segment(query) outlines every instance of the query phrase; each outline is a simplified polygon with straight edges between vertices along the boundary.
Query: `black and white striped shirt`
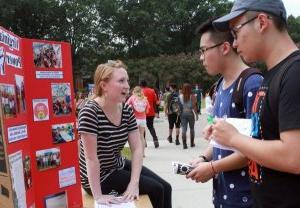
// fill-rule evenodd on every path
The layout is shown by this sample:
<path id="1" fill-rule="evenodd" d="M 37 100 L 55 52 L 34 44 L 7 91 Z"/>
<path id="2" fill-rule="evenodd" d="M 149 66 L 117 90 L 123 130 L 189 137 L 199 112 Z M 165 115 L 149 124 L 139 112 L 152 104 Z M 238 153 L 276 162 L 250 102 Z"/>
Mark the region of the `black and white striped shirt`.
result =
<path id="1" fill-rule="evenodd" d="M 109 121 L 105 114 L 101 108 L 94 100 L 90 100 L 82 109 L 79 114 L 79 122 L 78 133 L 87 133 L 92 134 L 97 136 L 97 156 L 100 163 L 100 182 L 104 181 L 113 171 L 122 169 L 124 166 L 124 159 L 121 155 L 121 151 L 128 139 L 128 132 L 138 129 L 137 128 L 135 117 L 131 108 L 127 104 L 123 104 L 122 109 L 122 113 L 121 124 L 118 126 Z M 91 188 L 88 181 L 87 170 L 83 146 L 80 140 L 80 154 L 79 158 L 80 172 L 81 182 L 82 186 L 86 188 Z"/>

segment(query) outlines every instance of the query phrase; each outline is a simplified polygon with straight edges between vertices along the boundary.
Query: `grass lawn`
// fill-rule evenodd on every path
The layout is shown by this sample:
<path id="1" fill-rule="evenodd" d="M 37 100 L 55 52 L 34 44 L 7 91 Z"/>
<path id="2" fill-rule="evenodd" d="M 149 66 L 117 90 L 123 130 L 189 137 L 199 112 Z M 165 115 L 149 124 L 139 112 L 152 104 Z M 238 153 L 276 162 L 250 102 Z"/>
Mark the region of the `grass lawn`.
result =
<path id="1" fill-rule="evenodd" d="M 122 151 L 121 150 L 122 155 L 128 159 L 129 160 L 131 160 L 131 151 L 129 147 L 124 147 Z"/>

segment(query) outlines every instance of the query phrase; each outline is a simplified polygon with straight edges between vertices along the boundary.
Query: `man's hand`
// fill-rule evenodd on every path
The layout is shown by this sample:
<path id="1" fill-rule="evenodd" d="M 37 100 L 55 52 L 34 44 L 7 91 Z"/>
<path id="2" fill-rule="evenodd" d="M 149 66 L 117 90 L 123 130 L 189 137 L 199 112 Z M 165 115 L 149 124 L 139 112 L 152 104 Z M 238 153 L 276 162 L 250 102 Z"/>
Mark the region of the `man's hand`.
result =
<path id="1" fill-rule="evenodd" d="M 186 177 L 186 178 L 190 178 L 195 181 L 204 183 L 211 179 L 214 175 L 210 162 L 200 162 L 202 163 L 198 163 L 197 167 L 192 170 Z"/>
<path id="2" fill-rule="evenodd" d="M 232 147 L 232 144 L 235 138 L 240 135 L 240 134 L 236 128 L 232 125 L 227 122 L 223 119 L 216 119 L 215 123 L 212 126 L 212 136 L 214 139 L 214 140 L 223 145 L 230 147 Z"/>
<path id="3" fill-rule="evenodd" d="M 212 125 L 206 125 L 206 127 L 202 130 L 202 134 L 203 136 L 206 140 L 210 140 L 211 139 L 212 131 Z"/>

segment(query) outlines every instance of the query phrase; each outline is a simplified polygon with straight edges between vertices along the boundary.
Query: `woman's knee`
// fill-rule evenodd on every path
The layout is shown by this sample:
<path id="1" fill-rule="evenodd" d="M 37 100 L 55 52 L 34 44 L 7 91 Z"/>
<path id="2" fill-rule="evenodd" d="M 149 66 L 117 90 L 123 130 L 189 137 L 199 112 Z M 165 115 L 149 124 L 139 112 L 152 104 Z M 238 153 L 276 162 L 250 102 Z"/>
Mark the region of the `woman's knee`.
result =
<path id="1" fill-rule="evenodd" d="M 164 191 L 166 193 L 171 193 L 172 191 L 172 187 L 170 183 L 169 185 L 169 183 L 165 181 L 163 185 Z"/>

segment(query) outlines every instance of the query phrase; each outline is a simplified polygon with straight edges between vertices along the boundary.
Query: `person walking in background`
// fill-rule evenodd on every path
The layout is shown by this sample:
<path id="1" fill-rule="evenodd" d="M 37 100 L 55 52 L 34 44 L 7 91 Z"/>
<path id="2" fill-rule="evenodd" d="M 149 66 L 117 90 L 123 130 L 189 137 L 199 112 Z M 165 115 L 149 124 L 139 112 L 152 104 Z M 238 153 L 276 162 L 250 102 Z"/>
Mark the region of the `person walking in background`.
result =
<path id="1" fill-rule="evenodd" d="M 159 110 L 161 99 L 161 94 L 159 89 L 157 88 L 154 89 L 154 90 L 156 94 L 157 99 L 156 104 L 155 112 L 157 113 L 157 118 L 159 118 Z"/>
<path id="2" fill-rule="evenodd" d="M 145 80 L 141 80 L 140 83 L 140 87 L 141 85 L 144 95 L 146 96 L 149 103 L 149 109 L 147 113 L 146 114 L 146 121 L 147 127 L 149 131 L 152 136 L 154 144 L 154 147 L 157 148 L 159 147 L 159 144 L 155 129 L 153 124 L 154 122 L 154 117 L 157 116 L 156 111 L 157 97 L 155 92 L 154 89 L 151 88 L 147 86 L 147 82 Z"/>
<path id="3" fill-rule="evenodd" d="M 146 142 L 144 136 L 146 124 L 146 114 L 149 109 L 149 103 L 147 99 L 144 95 L 142 90 L 140 86 L 136 86 L 133 90 L 132 92 L 132 96 L 130 96 L 126 103 L 130 105 L 132 108 L 134 112 L 136 119 L 137 124 L 139 129 L 140 136 L 143 146 L 143 155 L 145 158 L 145 150 L 144 152 Z"/>
<path id="4" fill-rule="evenodd" d="M 180 118 L 181 108 L 180 106 L 179 95 L 177 91 L 176 92 L 177 88 L 176 84 L 170 84 L 170 93 L 167 98 L 164 110 L 167 117 L 168 117 L 169 127 L 169 135 L 167 139 L 171 144 L 173 142 L 172 135 L 173 129 L 175 125 L 176 131 L 176 137 L 175 144 L 178 145 L 180 144 L 179 140 L 180 126 Z"/>
<path id="5" fill-rule="evenodd" d="M 194 131 L 195 120 L 198 120 L 198 114 L 197 109 L 198 111 L 197 104 L 197 100 L 196 96 L 192 93 L 192 88 L 190 84 L 186 83 L 183 86 L 181 95 L 179 95 L 180 101 L 182 107 L 181 114 L 181 121 L 182 135 L 183 149 L 187 149 L 187 138 L 186 134 L 187 130 L 187 126 L 189 125 L 190 131 L 190 145 L 191 147 L 195 147 L 194 139 L 195 137 L 195 129 Z"/>
<path id="6" fill-rule="evenodd" d="M 287 26 L 287 19 L 285 7 L 281 0 L 266 0 L 262 1 L 252 0 L 236 0 L 234 3 L 230 13 L 214 21 L 214 26 L 221 30 L 231 31 L 235 39 L 233 45 L 237 50 L 246 62 L 263 61 L 267 67 L 265 78 L 256 96 L 252 111 L 252 138 L 240 134 L 233 126 L 222 120 L 217 120 L 213 126 L 213 135 L 219 143 L 236 149 L 250 159 L 249 164 L 249 175 L 252 183 L 252 193 L 254 197 L 254 208 L 271 207 L 281 207 L 296 208 L 300 207 L 300 150 L 300 98 L 299 94 L 300 84 L 299 80 L 300 74 L 300 52 L 288 33 Z"/>
<path id="7" fill-rule="evenodd" d="M 237 106 L 233 99 L 233 95 L 235 87 L 240 84 L 239 77 L 244 71 L 249 70 L 248 66 L 244 64 L 237 52 L 232 48 L 233 38 L 230 32 L 221 33 L 215 30 L 212 24 L 212 20 L 208 20 L 199 27 L 197 31 L 201 34 L 200 43 L 200 59 L 208 74 L 214 76 L 221 74 L 223 78 L 218 83 L 216 89 L 216 95 L 214 103 L 213 116 L 221 118 L 225 117 L 232 118 L 250 118 L 252 104 L 256 93 L 263 79 L 261 75 L 253 74 L 245 78 L 244 86 L 241 88 L 243 93 L 241 99 L 243 101 L 241 105 L 242 111 Z M 250 183 L 247 174 L 247 158 L 240 154 L 226 149 L 215 147 L 210 144 L 199 157 L 190 164 L 195 167 L 186 177 L 199 182 L 206 182 L 213 177 L 213 203 L 216 208 L 222 207 L 225 208 L 248 208 L 252 207 L 253 200 L 250 191 Z M 212 133 L 212 124 L 208 124 L 203 131 L 204 138 L 209 139 Z"/>
<path id="8" fill-rule="evenodd" d="M 120 61 L 109 62 L 111 63 L 101 64 L 97 67 L 94 77 L 95 87 L 94 95 L 79 112 L 79 126 L 78 131 L 80 135 L 80 155 L 79 159 L 81 183 L 84 190 L 89 194 L 93 196 L 97 204 L 117 204 L 138 199 L 139 194 L 148 194 L 153 207 L 162 208 L 172 208 L 171 195 L 172 189 L 169 183 L 164 180 L 147 168 L 142 166 L 142 162 L 143 158 L 142 153 L 143 149 L 134 114 L 130 106 L 125 103 L 126 96 L 129 91 L 128 77 L 125 65 Z M 132 161 L 127 160 L 121 155 L 121 151 L 127 141 L 128 142 L 132 153 Z M 114 192 L 121 197 L 109 194 Z"/>
<path id="9" fill-rule="evenodd" d="M 197 112 L 201 115 L 201 109 L 202 93 L 202 89 L 198 86 L 200 85 L 196 84 L 194 90 L 193 88 L 193 93 L 195 94 L 197 101 L 197 110 L 198 108 Z"/>
<path id="10" fill-rule="evenodd" d="M 163 105 L 165 110 L 166 102 L 167 104 L 167 99 L 169 95 L 170 93 L 171 95 L 170 88 L 168 87 L 166 87 L 164 92 L 163 95 Z"/>

